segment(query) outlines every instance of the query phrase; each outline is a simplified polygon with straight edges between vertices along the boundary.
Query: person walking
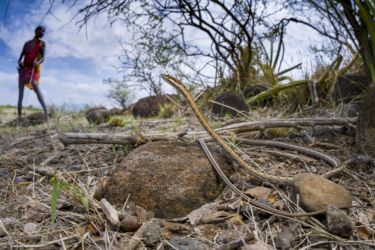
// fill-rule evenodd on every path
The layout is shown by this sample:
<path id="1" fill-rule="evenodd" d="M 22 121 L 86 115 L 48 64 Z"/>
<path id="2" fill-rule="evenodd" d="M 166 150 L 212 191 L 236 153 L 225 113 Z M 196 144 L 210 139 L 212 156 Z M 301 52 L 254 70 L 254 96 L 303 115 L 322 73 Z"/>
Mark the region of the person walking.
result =
<path id="1" fill-rule="evenodd" d="M 42 94 L 39 87 L 39 83 L 41 70 L 41 64 L 44 62 L 45 54 L 46 43 L 41 39 L 44 35 L 45 31 L 45 27 L 40 25 L 36 27 L 35 31 L 35 35 L 33 39 L 29 41 L 27 41 L 24 45 L 18 61 L 19 81 L 19 93 L 17 109 L 19 119 L 22 118 L 22 103 L 24 94 L 24 90 L 25 86 L 31 89 L 35 92 L 44 112 L 46 122 L 48 118 L 46 105 Z"/>

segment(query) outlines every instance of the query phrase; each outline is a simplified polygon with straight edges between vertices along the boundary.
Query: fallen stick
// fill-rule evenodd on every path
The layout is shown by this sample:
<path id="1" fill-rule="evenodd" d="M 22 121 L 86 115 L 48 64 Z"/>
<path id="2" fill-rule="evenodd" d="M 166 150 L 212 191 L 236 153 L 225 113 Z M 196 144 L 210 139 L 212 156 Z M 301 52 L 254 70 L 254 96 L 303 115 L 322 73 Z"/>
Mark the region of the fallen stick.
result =
<path id="1" fill-rule="evenodd" d="M 252 121 L 233 124 L 214 130 L 219 133 L 221 132 L 228 131 L 239 133 L 247 132 L 251 131 L 264 130 L 268 128 L 279 128 L 283 127 L 296 128 L 303 127 L 326 126 L 342 126 L 346 125 L 355 124 L 357 119 L 349 118 L 294 118 L 286 120 L 278 120 L 256 121 Z"/>
<path id="2" fill-rule="evenodd" d="M 181 138 L 180 133 L 149 134 L 136 135 L 120 133 L 122 134 L 98 133 L 60 133 L 56 136 L 65 146 L 73 144 L 141 144 L 150 141 L 154 141 L 167 140 Z M 215 130 L 216 132 L 225 134 L 227 132 L 232 132 L 239 133 L 251 131 L 263 130 L 268 128 L 285 127 L 293 127 L 297 128 L 302 127 L 348 125 L 356 122 L 356 119 L 332 118 L 293 118 L 295 119 L 283 120 L 277 120 L 259 121 L 245 122 L 229 125 Z M 198 136 L 203 136 L 208 135 L 206 131 L 200 131 L 198 132 L 189 132 L 182 136 L 185 139 L 194 139 Z"/>
<path id="3" fill-rule="evenodd" d="M 324 153 L 308 148 L 283 142 L 274 141 L 268 140 L 251 140 L 243 138 L 236 138 L 235 141 L 246 145 L 260 146 L 273 147 L 295 151 L 308 156 L 321 160 L 325 162 L 334 168 L 338 168 L 341 164 L 341 162 L 336 158 Z"/>
<path id="4" fill-rule="evenodd" d="M 102 209 L 107 218 L 111 224 L 115 226 L 119 224 L 120 223 L 119 216 L 118 212 L 117 211 L 107 200 L 103 198 L 103 199 L 100 200 L 100 206 Z"/>
<path id="5" fill-rule="evenodd" d="M 97 133 L 96 133 L 58 133 L 58 139 L 66 146 L 72 144 L 141 144 L 150 141 L 166 140 L 171 139 L 176 139 L 178 135 L 165 134 L 161 134 L 157 135 L 153 134 L 138 135 L 124 134 Z"/>
<path id="6" fill-rule="evenodd" d="M 132 250 L 137 248 L 137 247 L 140 243 L 140 242 L 144 236 L 144 234 L 148 226 L 151 222 L 146 222 L 139 228 L 131 238 L 128 243 L 128 244 L 124 249 Z"/>

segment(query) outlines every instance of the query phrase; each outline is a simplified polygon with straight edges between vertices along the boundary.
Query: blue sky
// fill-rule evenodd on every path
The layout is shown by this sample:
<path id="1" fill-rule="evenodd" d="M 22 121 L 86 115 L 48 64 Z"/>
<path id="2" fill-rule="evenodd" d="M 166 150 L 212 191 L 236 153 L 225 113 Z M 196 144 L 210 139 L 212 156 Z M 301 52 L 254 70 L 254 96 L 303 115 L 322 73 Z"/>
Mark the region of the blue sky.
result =
<path id="1" fill-rule="evenodd" d="M 121 53 L 121 47 L 119 41 L 124 37 L 130 36 L 119 24 L 109 25 L 105 16 L 99 16 L 87 25 L 87 31 L 81 30 L 75 25 L 75 21 L 69 22 L 77 12 L 77 7 L 70 9 L 64 5 L 56 5 L 53 10 L 53 15 L 45 15 L 49 7 L 48 1 L 36 0 L 32 1 L 26 0 L 10 0 L 8 10 L 5 16 L 7 0 L 0 0 L 0 63 L 0 104 L 16 104 L 18 95 L 17 74 L 16 68 L 18 58 L 24 42 L 32 39 L 36 25 L 42 24 L 47 27 L 46 33 L 43 39 L 46 43 L 46 60 L 42 66 L 41 83 L 40 87 L 48 104 L 90 104 L 111 106 L 111 102 L 105 97 L 109 87 L 103 84 L 103 79 L 110 77 L 121 78 L 121 74 L 114 67 L 119 65 L 118 57 Z M 24 105 L 39 105 L 34 93 L 28 90 L 25 95 Z M 33 6 L 40 6 L 40 8 L 33 8 Z"/>
<path id="2" fill-rule="evenodd" d="M 18 93 L 17 73 L 16 68 L 18 58 L 24 43 L 33 37 L 35 27 L 41 23 L 47 27 L 44 39 L 47 44 L 46 59 L 42 67 L 41 82 L 40 86 L 48 105 L 53 104 L 84 104 L 113 106 L 111 102 L 105 97 L 109 87 L 103 84 L 103 79 L 108 77 L 121 78 L 121 73 L 114 68 L 120 65 L 118 58 L 121 54 L 121 41 L 129 42 L 131 36 L 121 24 L 117 22 L 110 26 L 105 15 L 98 16 L 88 23 L 86 29 L 80 30 L 76 25 L 77 18 L 70 22 L 77 12 L 79 6 L 75 6 L 71 9 L 57 1 L 52 11 L 54 15 L 46 15 L 49 5 L 49 1 L 37 0 L 0 0 L 0 105 L 9 104 L 16 105 Z M 284 67 L 292 66 L 302 60 L 307 68 L 311 57 L 308 53 L 308 45 L 320 41 L 315 33 L 299 25 L 291 25 L 285 38 L 287 54 Z M 32 91 L 26 91 L 24 101 L 24 106 L 31 105 L 40 107 L 35 95 Z M 138 98 L 147 94 L 138 91 L 136 94 Z M 6 3 L 9 3 L 8 10 L 5 16 Z M 204 44 L 204 39 L 194 39 Z"/>

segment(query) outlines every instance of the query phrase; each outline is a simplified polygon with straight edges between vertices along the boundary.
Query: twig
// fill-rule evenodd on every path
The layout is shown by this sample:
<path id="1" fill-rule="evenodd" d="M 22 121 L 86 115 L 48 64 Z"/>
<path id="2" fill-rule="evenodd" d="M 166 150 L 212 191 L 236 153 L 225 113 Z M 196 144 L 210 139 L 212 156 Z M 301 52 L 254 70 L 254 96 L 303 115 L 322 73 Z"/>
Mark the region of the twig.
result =
<path id="1" fill-rule="evenodd" d="M 69 236 L 55 240 L 47 242 L 43 244 L 29 245 L 24 244 L 18 241 L 15 242 L 19 245 L 12 245 L 12 247 L 19 248 L 40 248 L 57 243 L 61 243 L 61 241 L 69 240 L 70 239 L 77 238 L 80 236 L 75 234 L 76 235 Z"/>
<path id="2" fill-rule="evenodd" d="M 145 231 L 150 223 L 151 222 L 146 222 L 139 228 L 131 238 L 128 243 L 128 245 L 123 249 L 126 249 L 131 250 L 136 249 L 139 244 L 141 239 L 143 238 Z"/>

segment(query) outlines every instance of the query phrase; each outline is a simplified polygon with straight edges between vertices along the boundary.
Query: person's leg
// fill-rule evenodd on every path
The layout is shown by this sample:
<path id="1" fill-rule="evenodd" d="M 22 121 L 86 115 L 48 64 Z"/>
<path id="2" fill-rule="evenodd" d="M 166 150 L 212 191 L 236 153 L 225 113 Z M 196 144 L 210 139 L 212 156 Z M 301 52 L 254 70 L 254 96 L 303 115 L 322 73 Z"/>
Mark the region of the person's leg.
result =
<path id="1" fill-rule="evenodd" d="M 24 90 L 25 86 L 24 87 L 23 81 L 22 83 L 20 79 L 19 81 L 19 90 L 18 103 L 17 107 L 18 113 L 18 117 L 21 118 L 22 112 L 22 103 L 24 94 Z"/>
<path id="2" fill-rule="evenodd" d="M 42 94 L 39 88 L 38 83 L 37 85 L 34 81 L 32 84 L 33 85 L 33 89 L 36 94 L 39 101 L 44 111 L 46 120 L 47 120 L 48 116 L 47 115 L 47 110 L 45 102 Z"/>

